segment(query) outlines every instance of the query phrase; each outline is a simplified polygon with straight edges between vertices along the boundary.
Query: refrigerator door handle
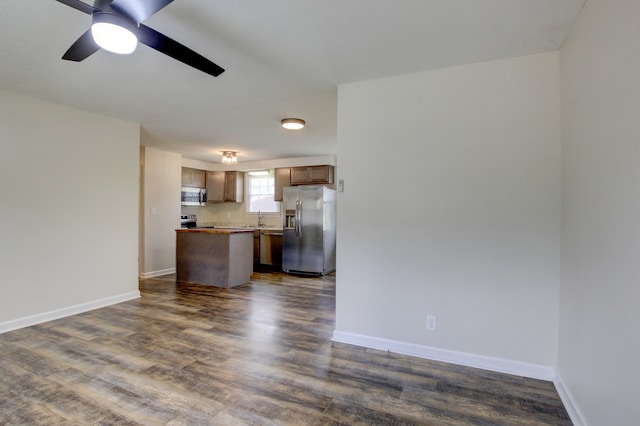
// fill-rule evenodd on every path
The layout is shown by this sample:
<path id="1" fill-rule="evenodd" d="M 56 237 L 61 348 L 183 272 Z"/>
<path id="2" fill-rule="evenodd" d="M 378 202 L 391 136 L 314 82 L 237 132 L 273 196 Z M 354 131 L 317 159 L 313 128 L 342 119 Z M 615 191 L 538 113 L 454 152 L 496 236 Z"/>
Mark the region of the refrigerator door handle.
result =
<path id="1" fill-rule="evenodd" d="M 298 233 L 299 237 L 302 237 L 302 201 L 300 201 L 299 208 L 299 216 L 297 221 L 298 227 Z"/>
<path id="2" fill-rule="evenodd" d="M 302 204 L 300 200 L 296 200 L 296 214 L 295 212 L 296 217 L 295 232 L 297 237 L 301 237 L 301 229 L 302 231 L 301 222 L 301 212 Z"/>

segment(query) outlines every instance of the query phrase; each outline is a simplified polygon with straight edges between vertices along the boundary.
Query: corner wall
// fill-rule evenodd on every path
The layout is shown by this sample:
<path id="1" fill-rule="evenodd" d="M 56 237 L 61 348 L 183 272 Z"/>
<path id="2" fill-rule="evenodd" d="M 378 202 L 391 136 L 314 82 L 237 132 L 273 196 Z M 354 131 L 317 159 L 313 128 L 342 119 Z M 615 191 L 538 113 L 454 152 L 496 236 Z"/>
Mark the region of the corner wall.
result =
<path id="1" fill-rule="evenodd" d="M 444 360 L 465 359 L 473 364 L 486 359 L 495 366 L 505 360 L 509 371 L 522 372 L 532 366 L 534 376 L 551 376 L 556 363 L 560 248 L 560 113 L 558 52 L 554 52 L 343 85 L 339 87 L 338 143 L 339 173 L 346 187 L 338 200 L 338 255 L 336 340 L 392 345 L 391 350 L 406 347 L 418 352 L 444 355 Z M 426 315 L 437 315 L 437 332 L 425 330 Z"/>
<path id="2" fill-rule="evenodd" d="M 0 249 L 0 332 L 29 325 L 139 296 L 137 276 L 138 230 L 138 173 L 139 125 L 110 118 L 38 100 L 7 91 L 0 91 Z"/>
<path id="3" fill-rule="evenodd" d="M 147 147 L 142 147 L 142 169 L 143 188 L 141 212 L 141 223 L 143 228 L 141 233 L 142 243 L 140 262 L 140 277 L 151 277 L 175 272 L 176 229 L 180 227 L 180 202 L 182 155 Z"/>
<path id="4" fill-rule="evenodd" d="M 574 421 L 592 425 L 637 425 L 640 418 L 637 406 L 637 383 L 640 376 L 640 318 L 638 302 L 640 298 L 640 134 L 640 25 L 640 3 L 635 0 L 588 0 L 561 52 L 563 148 L 563 222 L 562 281 L 560 297 L 560 328 L 558 372 L 566 400 L 574 411 Z"/>

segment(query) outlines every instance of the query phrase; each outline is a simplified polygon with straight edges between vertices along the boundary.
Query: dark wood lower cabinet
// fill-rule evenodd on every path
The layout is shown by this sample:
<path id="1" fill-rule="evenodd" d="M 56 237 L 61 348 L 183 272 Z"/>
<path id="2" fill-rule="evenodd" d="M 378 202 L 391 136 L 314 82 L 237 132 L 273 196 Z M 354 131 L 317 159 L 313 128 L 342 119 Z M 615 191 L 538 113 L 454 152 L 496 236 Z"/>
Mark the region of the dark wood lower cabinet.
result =
<path id="1" fill-rule="evenodd" d="M 248 283 L 253 269 L 253 230 L 195 229 L 181 229 L 176 231 L 176 273 L 178 282 L 208 285 L 228 288 Z"/>
<path id="2" fill-rule="evenodd" d="M 258 230 L 254 230 L 253 239 L 253 260 L 254 264 L 255 264 L 259 263 L 260 259 L 260 231 Z"/>

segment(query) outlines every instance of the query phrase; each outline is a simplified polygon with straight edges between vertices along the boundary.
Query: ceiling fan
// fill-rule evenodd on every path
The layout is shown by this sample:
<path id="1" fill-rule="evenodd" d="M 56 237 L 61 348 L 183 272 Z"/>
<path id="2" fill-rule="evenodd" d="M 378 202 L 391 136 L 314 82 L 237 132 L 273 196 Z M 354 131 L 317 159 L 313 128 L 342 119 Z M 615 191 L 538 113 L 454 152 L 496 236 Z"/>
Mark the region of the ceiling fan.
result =
<path id="1" fill-rule="evenodd" d="M 210 75 L 217 77 L 225 70 L 221 67 L 192 50 L 170 38 L 140 23 L 174 1 L 172 0 L 95 0 L 93 6 L 78 0 L 56 0 L 59 2 L 92 16 L 92 27 L 77 39 L 63 56 L 62 59 L 79 62 L 85 59 L 102 48 L 117 53 L 132 53 L 136 48 L 138 41 L 160 52 Z"/>

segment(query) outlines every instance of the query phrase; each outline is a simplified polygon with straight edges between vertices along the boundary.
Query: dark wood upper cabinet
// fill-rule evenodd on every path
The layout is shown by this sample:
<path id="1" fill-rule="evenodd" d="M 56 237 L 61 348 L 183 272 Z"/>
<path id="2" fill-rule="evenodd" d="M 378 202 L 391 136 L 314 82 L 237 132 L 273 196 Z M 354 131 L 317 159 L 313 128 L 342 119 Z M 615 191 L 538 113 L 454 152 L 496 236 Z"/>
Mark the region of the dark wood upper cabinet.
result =
<path id="1" fill-rule="evenodd" d="M 318 184 L 334 185 L 334 166 L 328 165 L 319 165 L 317 166 L 307 166 L 287 168 L 276 168 L 274 174 L 275 182 L 274 201 L 283 201 L 283 187 L 290 186 Z"/>
<path id="2" fill-rule="evenodd" d="M 244 182 L 244 173 L 237 171 L 208 171 L 206 174 L 207 201 L 212 203 L 227 202 L 235 202 L 239 203 L 243 202 Z"/>
<path id="3" fill-rule="evenodd" d="M 225 182 L 225 172 L 221 171 L 207 171 L 206 175 L 207 202 L 224 202 Z"/>
<path id="4" fill-rule="evenodd" d="M 224 201 L 227 202 L 243 203 L 244 182 L 244 172 L 234 171 L 225 171 L 225 178 Z"/>
<path id="5" fill-rule="evenodd" d="M 295 167 L 291 168 L 291 185 L 325 184 L 332 185 L 334 182 L 334 167 L 329 165 L 321 165 L 317 166 L 313 166 Z"/>
<path id="6" fill-rule="evenodd" d="M 195 169 L 191 168 L 183 167 L 182 170 L 182 187 L 188 187 L 205 188 L 205 181 L 206 179 L 204 170 Z"/>
<path id="7" fill-rule="evenodd" d="M 291 168 L 276 168 L 274 172 L 274 201 L 283 201 L 283 187 L 291 185 Z"/>

